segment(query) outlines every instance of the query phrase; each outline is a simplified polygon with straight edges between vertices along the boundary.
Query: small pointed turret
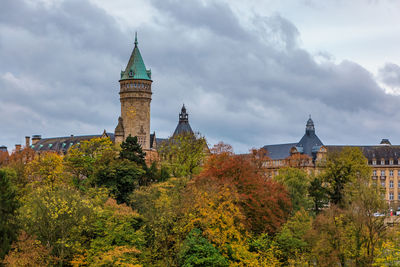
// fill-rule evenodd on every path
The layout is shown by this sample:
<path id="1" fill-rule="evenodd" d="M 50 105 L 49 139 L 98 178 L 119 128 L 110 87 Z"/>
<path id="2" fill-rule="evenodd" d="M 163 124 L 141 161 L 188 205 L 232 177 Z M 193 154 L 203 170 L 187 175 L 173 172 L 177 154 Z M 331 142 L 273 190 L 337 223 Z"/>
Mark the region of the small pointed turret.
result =
<path id="1" fill-rule="evenodd" d="M 173 135 L 175 135 L 185 133 L 185 134 L 188 133 L 193 134 L 193 132 L 189 123 L 188 117 L 188 113 L 186 112 L 186 108 L 184 104 L 182 105 L 181 111 L 179 115 L 179 121 L 177 126 L 175 130 Z"/>
<path id="2" fill-rule="evenodd" d="M 309 135 L 313 133 L 315 133 L 315 129 L 313 120 L 311 119 L 311 115 L 309 115 L 309 118 L 306 125 L 306 134 Z"/>

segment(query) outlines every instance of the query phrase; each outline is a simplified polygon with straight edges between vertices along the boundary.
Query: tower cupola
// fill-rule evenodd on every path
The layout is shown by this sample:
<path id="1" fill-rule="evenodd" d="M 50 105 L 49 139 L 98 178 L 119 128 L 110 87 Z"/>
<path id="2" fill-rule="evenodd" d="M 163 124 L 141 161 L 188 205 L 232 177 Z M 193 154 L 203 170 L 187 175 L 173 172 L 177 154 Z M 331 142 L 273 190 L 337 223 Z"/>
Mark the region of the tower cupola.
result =
<path id="1" fill-rule="evenodd" d="M 181 111 L 179 115 L 179 121 L 177 126 L 175 130 L 173 135 L 184 134 L 188 134 L 186 133 L 193 134 L 193 132 L 189 123 L 189 119 L 188 118 L 189 114 L 187 113 L 185 105 L 183 104 Z"/>
<path id="2" fill-rule="evenodd" d="M 311 119 L 311 115 L 309 115 L 309 118 L 306 125 L 306 134 L 308 135 L 315 134 L 315 129 L 313 120 Z"/>

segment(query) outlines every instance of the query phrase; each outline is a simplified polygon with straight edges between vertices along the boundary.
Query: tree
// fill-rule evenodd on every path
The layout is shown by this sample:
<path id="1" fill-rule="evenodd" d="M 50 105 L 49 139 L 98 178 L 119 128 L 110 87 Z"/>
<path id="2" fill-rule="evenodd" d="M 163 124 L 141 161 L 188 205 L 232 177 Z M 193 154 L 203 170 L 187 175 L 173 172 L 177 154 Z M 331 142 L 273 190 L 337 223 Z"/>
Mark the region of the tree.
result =
<path id="1" fill-rule="evenodd" d="M 345 188 L 350 192 L 352 187 L 355 185 L 358 177 L 368 177 L 371 175 L 371 171 L 366 159 L 359 148 L 346 147 L 339 152 L 331 152 L 328 157 L 326 168 L 324 174 L 324 181 L 327 185 L 328 193 L 329 194 L 331 203 L 343 207 L 344 203 L 343 202 L 345 192 Z"/>
<path id="2" fill-rule="evenodd" d="M 144 246 L 144 232 L 141 229 L 143 225 L 143 220 L 140 215 L 125 204 L 117 204 L 116 200 L 109 198 L 106 202 L 103 207 L 99 208 L 97 212 L 97 217 L 93 225 L 93 237 L 90 241 L 90 246 L 86 248 L 80 253 L 74 255 L 74 259 L 70 262 L 75 266 L 109 266 L 113 265 L 122 266 L 137 263 L 139 262 L 140 249 Z"/>
<path id="3" fill-rule="evenodd" d="M 11 184 L 10 180 L 7 175 L 6 171 L 0 170 L 0 228 L 0 261 L 6 255 L 10 248 L 11 244 L 16 238 L 17 231 L 18 229 L 16 219 L 17 210 L 19 206 L 19 201 L 17 200 L 15 187 Z"/>
<path id="4" fill-rule="evenodd" d="M 275 180 L 281 183 L 285 186 L 289 193 L 292 204 L 293 210 L 292 212 L 295 213 L 303 208 L 305 210 L 310 210 L 312 206 L 312 201 L 308 194 L 308 190 L 310 185 L 310 179 L 307 174 L 303 171 L 298 169 L 292 168 L 287 168 L 285 169 L 281 169 L 276 177 L 274 177 Z"/>
<path id="5" fill-rule="evenodd" d="M 308 193 L 313 203 L 313 210 L 315 214 L 319 214 L 323 207 L 327 206 L 329 202 L 329 198 L 327 190 L 324 185 L 323 182 L 323 178 L 320 176 L 314 176 L 311 181 L 308 189 Z"/>
<path id="6" fill-rule="evenodd" d="M 145 159 L 146 154 L 147 153 L 143 152 L 141 145 L 138 142 L 137 136 L 132 137 L 130 134 L 123 143 L 122 141 L 121 148 L 120 155 L 119 155 L 121 159 L 126 159 L 136 163 L 140 166 L 146 166 Z"/>
<path id="7" fill-rule="evenodd" d="M 220 267 L 229 266 L 228 262 L 210 242 L 201 235 L 201 230 L 196 228 L 191 231 L 188 235 L 184 242 L 179 255 L 180 266 L 186 267 L 193 266 L 211 266 Z"/>
<path id="8" fill-rule="evenodd" d="M 191 177 L 196 174 L 200 173 L 200 168 L 203 162 L 206 155 L 208 149 L 206 141 L 204 137 L 200 136 L 200 134 L 182 133 L 171 137 L 166 141 L 162 144 L 158 150 L 163 164 L 169 167 L 173 176 L 178 177 L 184 177 L 188 176 Z"/>
<path id="9" fill-rule="evenodd" d="M 55 153 L 45 153 L 28 163 L 25 169 L 25 175 L 30 182 L 49 185 L 52 189 L 56 184 L 65 183 L 65 176 L 62 175 L 64 170 L 63 161 L 62 157 Z"/>
<path id="10" fill-rule="evenodd" d="M 203 180 L 213 184 L 227 185 L 235 187 L 240 197 L 239 202 L 244 212 L 246 218 L 245 222 L 248 230 L 256 234 L 267 232 L 273 235 L 287 219 L 291 210 L 291 203 L 288 193 L 283 185 L 271 180 L 267 180 L 254 162 L 252 162 L 251 157 L 243 155 L 234 155 L 230 147 L 223 144 L 218 144 L 216 148 L 212 150 L 217 152 L 210 155 L 204 166 L 203 171 L 194 179 L 196 183 Z"/>
<path id="11" fill-rule="evenodd" d="M 173 266 L 177 265 L 177 255 L 182 241 L 185 237 L 187 233 L 182 233 L 180 222 L 182 215 L 181 209 L 182 205 L 182 198 L 181 193 L 184 189 L 187 183 L 187 178 L 171 178 L 164 182 L 152 184 L 146 187 L 141 187 L 133 192 L 130 198 L 132 208 L 136 210 L 143 216 L 145 224 L 144 229 L 146 236 L 146 244 L 147 250 L 143 251 L 143 256 L 145 265 L 158 266 Z"/>
<path id="12" fill-rule="evenodd" d="M 9 253 L 4 260 L 4 264 L 11 267 L 32 266 L 48 266 L 57 262 L 57 258 L 51 255 L 51 248 L 45 246 L 38 240 L 33 237 L 28 235 L 26 232 L 22 231 L 18 238 L 18 241 L 13 243 L 12 249 Z"/>
<path id="13" fill-rule="evenodd" d="M 115 153 L 106 153 L 96 162 L 93 177 L 91 180 L 93 185 L 107 187 L 112 196 L 120 203 L 127 203 L 130 195 L 134 190 L 145 183 L 143 180 L 145 172 L 142 167 L 127 159 L 117 159 Z"/>
<path id="14" fill-rule="evenodd" d="M 71 147 L 68 152 L 64 159 L 67 170 L 74 176 L 75 182 L 77 185 L 81 185 L 83 183 L 88 182 L 88 178 L 92 178 L 95 168 L 95 163 L 101 159 L 104 154 L 116 153 L 115 149 L 113 144 L 109 138 L 94 138 L 87 141 L 83 141 L 79 144 L 77 144 Z"/>
<path id="15" fill-rule="evenodd" d="M 306 255 L 311 251 L 311 247 L 307 240 L 306 236 L 312 228 L 312 219 L 309 215 L 304 209 L 300 209 L 285 223 L 281 230 L 276 236 L 275 238 L 277 246 L 281 252 L 279 256 L 283 262 L 287 264 L 290 261 L 295 261 L 298 256 L 302 255 Z"/>
<path id="16" fill-rule="evenodd" d="M 96 209 L 104 203 L 107 195 L 107 191 L 98 189 L 89 191 L 85 196 L 79 190 L 65 185 L 53 187 L 43 185 L 32 190 L 30 194 L 25 197 L 20 212 L 20 220 L 24 229 L 30 235 L 34 236 L 44 244 L 49 245 L 52 249 L 52 255 L 58 256 L 60 264 L 64 264 L 70 261 L 75 253 L 82 251 L 93 235 L 93 230 L 92 226 L 96 216 Z"/>

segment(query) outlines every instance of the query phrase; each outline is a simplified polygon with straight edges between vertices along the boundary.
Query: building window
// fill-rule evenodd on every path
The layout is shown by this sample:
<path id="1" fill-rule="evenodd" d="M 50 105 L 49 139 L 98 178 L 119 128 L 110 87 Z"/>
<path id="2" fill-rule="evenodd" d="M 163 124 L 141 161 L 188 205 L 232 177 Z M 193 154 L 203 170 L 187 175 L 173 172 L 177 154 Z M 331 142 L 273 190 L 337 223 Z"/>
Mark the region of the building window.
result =
<path id="1" fill-rule="evenodd" d="M 398 181 L 398 188 L 400 188 L 400 181 Z"/>
<path id="2" fill-rule="evenodd" d="M 393 165 L 393 161 L 392 158 L 389 162 L 390 165 Z"/>
<path id="3" fill-rule="evenodd" d="M 383 170 L 381 170 L 381 176 L 385 176 L 385 171 Z"/>
<path id="4" fill-rule="evenodd" d="M 390 188 L 393 188 L 394 187 L 394 183 L 393 180 L 390 180 L 389 185 Z"/>
<path id="5" fill-rule="evenodd" d="M 381 186 L 384 187 L 385 187 L 385 181 L 381 181 Z"/>
<path id="6" fill-rule="evenodd" d="M 376 165 L 376 160 L 373 160 L 372 163 L 372 165 Z M 400 172 L 400 171 L 399 170 L 399 172 Z"/>
<path id="7" fill-rule="evenodd" d="M 400 176 L 400 170 L 398 170 L 398 176 Z"/>
<path id="8" fill-rule="evenodd" d="M 398 195 L 398 200 L 400 200 L 400 192 Z"/>
<path id="9" fill-rule="evenodd" d="M 381 160 L 381 165 L 385 165 L 385 160 Z"/>
<path id="10" fill-rule="evenodd" d="M 377 171 L 375 170 L 373 170 L 373 176 L 377 176 Z"/>
<path id="11" fill-rule="evenodd" d="M 394 171 L 392 170 L 389 171 L 389 176 L 392 177 L 394 176 Z"/>
<path id="12" fill-rule="evenodd" d="M 394 193 L 390 192 L 392 193 L 389 193 L 389 200 L 394 200 Z"/>

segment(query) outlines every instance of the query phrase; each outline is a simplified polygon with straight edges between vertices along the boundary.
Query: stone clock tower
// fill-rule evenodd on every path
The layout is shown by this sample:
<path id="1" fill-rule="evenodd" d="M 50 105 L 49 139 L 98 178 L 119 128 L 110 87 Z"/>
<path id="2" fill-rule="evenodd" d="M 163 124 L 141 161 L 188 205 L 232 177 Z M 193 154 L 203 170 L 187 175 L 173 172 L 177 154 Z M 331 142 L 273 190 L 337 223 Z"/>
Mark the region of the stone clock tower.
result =
<path id="1" fill-rule="evenodd" d="M 121 71 L 120 88 L 121 115 L 118 120 L 118 124 L 115 130 L 115 142 L 118 144 L 122 143 L 129 135 L 138 137 L 138 142 L 144 150 L 150 150 L 150 105 L 152 92 L 151 89 L 152 82 L 151 77 L 151 71 L 147 70 L 144 63 L 138 47 L 137 34 L 135 37 L 134 48 L 127 65 L 125 71 Z"/>

